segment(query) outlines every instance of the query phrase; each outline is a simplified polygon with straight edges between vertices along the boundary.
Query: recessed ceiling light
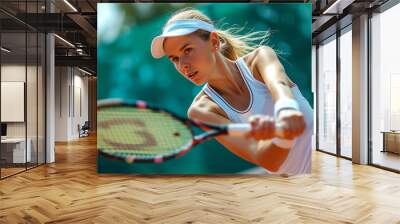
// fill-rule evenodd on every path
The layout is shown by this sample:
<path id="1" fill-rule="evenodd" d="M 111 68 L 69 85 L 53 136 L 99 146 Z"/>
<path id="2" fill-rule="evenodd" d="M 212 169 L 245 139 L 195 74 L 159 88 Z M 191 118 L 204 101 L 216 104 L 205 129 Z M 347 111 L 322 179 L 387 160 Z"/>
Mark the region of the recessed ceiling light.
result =
<path id="1" fill-rule="evenodd" d="M 89 72 L 78 67 L 78 71 L 79 70 L 84 73 L 90 76 L 91 76 L 93 75 Z"/>
<path id="2" fill-rule="evenodd" d="M 4 47 L 1 47 L 1 51 L 3 51 L 7 53 L 10 53 L 12 51 Z"/>
<path id="3" fill-rule="evenodd" d="M 65 39 L 60 36 L 56 34 L 53 35 L 68 45 L 74 48 L 75 48 L 75 45 L 74 45 Z"/>
<path id="4" fill-rule="evenodd" d="M 69 0 L 64 0 L 64 1 L 73 11 L 78 12 L 78 10 L 69 2 L 67 1 Z"/>

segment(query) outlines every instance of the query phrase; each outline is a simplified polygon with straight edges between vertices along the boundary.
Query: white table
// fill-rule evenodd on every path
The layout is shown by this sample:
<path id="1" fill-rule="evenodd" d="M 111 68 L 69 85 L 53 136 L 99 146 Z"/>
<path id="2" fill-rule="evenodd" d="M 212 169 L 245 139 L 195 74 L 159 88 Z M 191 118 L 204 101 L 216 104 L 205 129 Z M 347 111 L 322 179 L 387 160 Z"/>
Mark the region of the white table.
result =
<path id="1" fill-rule="evenodd" d="M 30 138 L 27 138 L 27 149 L 25 152 L 25 138 L 7 138 L 5 139 L 1 139 L 2 148 L 3 147 L 13 147 L 13 163 L 20 163 L 31 162 L 31 148 L 32 142 Z M 27 161 L 24 160 L 27 159 Z"/>

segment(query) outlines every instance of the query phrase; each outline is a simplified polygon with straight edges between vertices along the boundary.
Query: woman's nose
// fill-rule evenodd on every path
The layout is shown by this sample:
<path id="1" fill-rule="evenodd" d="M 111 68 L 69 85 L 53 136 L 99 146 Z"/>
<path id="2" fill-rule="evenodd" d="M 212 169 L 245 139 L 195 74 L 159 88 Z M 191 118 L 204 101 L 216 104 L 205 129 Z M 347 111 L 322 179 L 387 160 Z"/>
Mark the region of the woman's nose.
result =
<path id="1" fill-rule="evenodd" d="M 181 62 L 181 65 L 180 65 L 182 73 L 186 74 L 189 70 L 190 67 L 188 63 L 184 62 Z"/>

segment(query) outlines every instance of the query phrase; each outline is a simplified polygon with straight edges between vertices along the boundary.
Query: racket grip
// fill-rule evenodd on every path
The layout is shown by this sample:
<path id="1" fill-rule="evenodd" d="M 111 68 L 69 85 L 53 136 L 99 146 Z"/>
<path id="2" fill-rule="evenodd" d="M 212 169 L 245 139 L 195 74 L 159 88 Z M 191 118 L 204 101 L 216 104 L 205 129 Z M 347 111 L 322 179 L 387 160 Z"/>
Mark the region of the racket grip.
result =
<path id="1" fill-rule="evenodd" d="M 247 123 L 235 123 L 233 124 L 229 124 L 228 127 L 228 135 L 233 136 L 243 136 L 252 130 L 251 124 Z M 285 138 L 285 137 L 282 124 L 279 123 L 275 125 L 275 135 L 276 137 Z"/>
<path id="2" fill-rule="evenodd" d="M 283 125 L 280 123 L 276 123 L 275 126 L 275 136 L 277 137 L 284 138 L 284 136 Z"/>
<path id="3" fill-rule="evenodd" d="M 247 134 L 247 133 L 251 131 L 251 124 L 247 123 L 235 123 L 233 124 L 229 124 L 228 127 L 228 135 L 233 136 L 243 136 Z"/>

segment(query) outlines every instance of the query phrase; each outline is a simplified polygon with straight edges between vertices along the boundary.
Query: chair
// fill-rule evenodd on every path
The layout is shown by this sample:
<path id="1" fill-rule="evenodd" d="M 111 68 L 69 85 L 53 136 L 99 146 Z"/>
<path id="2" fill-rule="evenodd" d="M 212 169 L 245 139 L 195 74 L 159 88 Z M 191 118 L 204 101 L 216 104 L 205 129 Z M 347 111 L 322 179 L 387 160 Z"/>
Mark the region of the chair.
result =
<path id="1" fill-rule="evenodd" d="M 79 138 L 83 137 L 87 137 L 89 135 L 89 131 L 90 127 L 89 121 L 85 121 L 85 122 L 80 128 L 80 125 L 78 124 Z"/>

